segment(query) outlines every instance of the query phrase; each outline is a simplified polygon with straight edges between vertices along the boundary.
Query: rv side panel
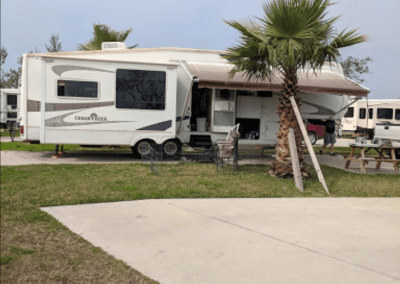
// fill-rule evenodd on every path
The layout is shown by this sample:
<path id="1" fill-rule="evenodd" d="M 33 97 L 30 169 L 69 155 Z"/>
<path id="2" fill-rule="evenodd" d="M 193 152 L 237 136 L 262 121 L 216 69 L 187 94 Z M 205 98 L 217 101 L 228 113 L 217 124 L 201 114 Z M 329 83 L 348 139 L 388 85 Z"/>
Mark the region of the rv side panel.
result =
<path id="1" fill-rule="evenodd" d="M 161 145 L 166 140 L 175 138 L 176 120 L 176 67 L 172 66 L 137 64 L 113 62 L 89 61 L 82 59 L 56 59 L 46 63 L 46 80 L 44 130 L 45 130 L 43 143 L 50 144 L 114 145 L 134 145 L 142 139 L 149 139 Z"/>

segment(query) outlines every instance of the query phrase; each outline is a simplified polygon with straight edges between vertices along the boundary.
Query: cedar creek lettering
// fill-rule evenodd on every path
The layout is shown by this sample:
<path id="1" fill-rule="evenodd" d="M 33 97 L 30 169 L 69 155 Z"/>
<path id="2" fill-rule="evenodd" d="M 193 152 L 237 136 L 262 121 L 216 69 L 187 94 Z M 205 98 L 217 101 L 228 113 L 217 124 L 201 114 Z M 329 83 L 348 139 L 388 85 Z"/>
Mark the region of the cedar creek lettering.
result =
<path id="1" fill-rule="evenodd" d="M 79 120 L 92 121 L 107 121 L 107 118 L 105 117 L 98 117 L 97 114 L 93 113 L 89 116 L 75 116 L 75 120 Z"/>

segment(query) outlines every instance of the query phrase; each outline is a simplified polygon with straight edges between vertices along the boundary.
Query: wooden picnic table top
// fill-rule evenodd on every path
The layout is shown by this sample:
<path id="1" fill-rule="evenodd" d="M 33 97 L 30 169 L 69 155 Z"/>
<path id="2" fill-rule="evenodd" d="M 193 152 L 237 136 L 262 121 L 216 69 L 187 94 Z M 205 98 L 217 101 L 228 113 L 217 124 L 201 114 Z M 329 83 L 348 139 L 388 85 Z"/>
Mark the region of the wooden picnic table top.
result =
<path id="1" fill-rule="evenodd" d="M 372 148 L 389 149 L 397 149 L 398 147 L 384 145 L 370 144 L 356 144 L 350 143 L 349 146 L 353 148 Z"/>

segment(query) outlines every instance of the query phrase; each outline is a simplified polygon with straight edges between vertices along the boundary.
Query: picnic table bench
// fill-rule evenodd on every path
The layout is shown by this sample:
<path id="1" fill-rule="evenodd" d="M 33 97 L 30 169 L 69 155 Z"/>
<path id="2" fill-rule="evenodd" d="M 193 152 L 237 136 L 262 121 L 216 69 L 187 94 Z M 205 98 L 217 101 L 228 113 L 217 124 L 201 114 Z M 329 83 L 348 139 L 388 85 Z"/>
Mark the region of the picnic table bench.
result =
<path id="1" fill-rule="evenodd" d="M 345 169 L 348 169 L 351 162 L 355 162 L 360 164 L 361 173 L 366 174 L 366 165 L 370 162 L 376 162 L 376 166 L 375 169 L 380 169 L 382 163 L 392 163 L 396 174 L 400 173 L 398 165 L 400 164 L 400 160 L 395 158 L 395 151 L 396 147 L 388 146 L 384 146 L 373 144 L 358 144 L 352 143 L 348 145 L 351 147 L 351 151 L 350 155 L 343 155 L 346 162 Z M 365 155 L 369 150 L 374 149 L 379 155 Z M 386 158 L 384 151 L 390 151 L 390 158 Z M 360 149 L 361 151 L 359 155 L 354 155 L 355 149 Z"/>

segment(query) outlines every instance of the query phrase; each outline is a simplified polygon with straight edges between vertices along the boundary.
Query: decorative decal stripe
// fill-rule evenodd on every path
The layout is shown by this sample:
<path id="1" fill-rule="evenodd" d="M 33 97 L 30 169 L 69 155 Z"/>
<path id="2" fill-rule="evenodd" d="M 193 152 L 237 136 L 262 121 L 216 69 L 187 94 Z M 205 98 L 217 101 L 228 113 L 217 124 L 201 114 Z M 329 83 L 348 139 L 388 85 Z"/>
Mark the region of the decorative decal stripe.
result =
<path id="1" fill-rule="evenodd" d="M 28 98 L 27 103 L 27 111 L 30 112 L 40 112 L 40 101 L 30 100 Z"/>
<path id="2" fill-rule="evenodd" d="M 58 111 L 72 110 L 79 109 L 93 108 L 97 107 L 110 106 L 114 105 L 114 104 L 113 100 L 109 102 L 105 102 L 85 103 L 46 103 L 45 106 L 45 112 Z"/>
<path id="3" fill-rule="evenodd" d="M 133 121 L 96 121 L 90 120 L 93 115 L 92 113 L 91 117 L 87 118 L 90 119 L 84 122 L 77 122 L 73 123 L 64 121 L 65 118 L 76 113 L 80 112 L 79 110 L 77 111 L 68 113 L 68 114 L 61 115 L 51 118 L 45 120 L 45 127 L 58 127 L 77 126 L 88 125 L 101 124 L 114 123 L 135 122 Z M 82 118 L 77 116 L 75 119 L 80 120 L 82 120 Z M 96 114 L 93 119 L 96 120 L 97 116 Z"/>
<path id="4" fill-rule="evenodd" d="M 79 66 L 61 65 L 57 65 L 59 66 L 55 66 L 51 67 L 52 71 L 56 74 L 61 77 L 62 73 L 70 71 L 80 70 L 89 71 L 98 71 L 102 72 L 115 73 L 114 71 L 111 71 L 100 69 L 88 67 Z"/>
<path id="5" fill-rule="evenodd" d="M 181 117 L 176 117 L 176 122 L 180 122 L 181 121 Z M 185 120 L 186 120 L 190 118 L 189 116 L 186 116 L 182 119 Z"/>
<path id="6" fill-rule="evenodd" d="M 164 131 L 171 127 L 172 125 L 172 120 L 168 120 L 170 121 L 166 121 L 158 123 L 151 125 L 138 129 L 136 130 L 151 130 Z"/>

